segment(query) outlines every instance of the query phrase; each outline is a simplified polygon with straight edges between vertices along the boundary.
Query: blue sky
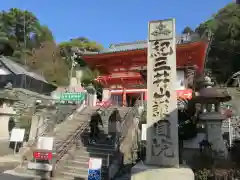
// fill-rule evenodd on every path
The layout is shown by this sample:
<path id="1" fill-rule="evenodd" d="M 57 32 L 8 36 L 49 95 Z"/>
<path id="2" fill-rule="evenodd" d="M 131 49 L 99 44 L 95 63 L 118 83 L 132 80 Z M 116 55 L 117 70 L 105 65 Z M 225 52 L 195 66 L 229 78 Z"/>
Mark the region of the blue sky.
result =
<path id="1" fill-rule="evenodd" d="M 57 42 L 64 41 L 75 37 L 84 36 L 103 44 L 106 48 L 112 43 L 128 42 L 147 39 L 148 21 L 164 19 L 174 17 L 176 18 L 177 32 L 180 33 L 186 25 L 195 28 L 200 23 L 206 20 L 219 9 L 223 7 L 232 0 L 161 0 L 120 0 L 116 1 L 110 0 L 1 0 L 1 7 L 3 11 L 13 7 L 30 10 L 38 17 L 41 23 L 48 26 L 52 31 Z"/>

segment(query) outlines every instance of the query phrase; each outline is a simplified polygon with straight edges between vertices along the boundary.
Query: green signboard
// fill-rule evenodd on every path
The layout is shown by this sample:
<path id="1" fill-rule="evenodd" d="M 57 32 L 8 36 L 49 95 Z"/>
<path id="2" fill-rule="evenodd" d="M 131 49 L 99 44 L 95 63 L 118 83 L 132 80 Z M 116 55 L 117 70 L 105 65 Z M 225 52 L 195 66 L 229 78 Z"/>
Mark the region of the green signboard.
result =
<path id="1" fill-rule="evenodd" d="M 81 101 L 85 99 L 85 93 L 83 92 L 65 92 L 67 93 L 62 93 L 60 96 L 60 100 L 63 101 Z"/>
<path id="2" fill-rule="evenodd" d="M 227 103 L 223 103 L 222 102 L 221 107 L 228 108 L 232 108 L 234 106 L 231 104 Z"/>

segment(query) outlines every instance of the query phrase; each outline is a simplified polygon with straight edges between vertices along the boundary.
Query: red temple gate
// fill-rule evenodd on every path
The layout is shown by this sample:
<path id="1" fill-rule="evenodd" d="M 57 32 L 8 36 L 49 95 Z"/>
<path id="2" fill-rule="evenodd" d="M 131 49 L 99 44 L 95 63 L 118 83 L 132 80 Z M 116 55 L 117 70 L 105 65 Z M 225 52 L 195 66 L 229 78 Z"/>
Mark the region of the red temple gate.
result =
<path id="1" fill-rule="evenodd" d="M 83 58 L 88 65 L 93 69 L 98 69 L 101 75 L 95 80 L 103 85 L 105 89 L 107 89 L 111 92 L 113 100 L 123 103 L 119 103 L 124 106 L 134 104 L 131 101 L 135 100 L 140 94 L 142 100 L 146 100 L 146 78 L 147 56 L 147 41 L 137 41 L 139 42 L 129 43 L 117 44 L 110 46 L 110 48 L 104 51 L 98 53 L 94 53 L 84 54 Z M 205 57 L 208 45 L 208 41 L 202 40 L 193 42 L 189 41 L 177 45 L 176 53 L 177 57 L 177 71 L 183 71 L 185 74 L 183 85 L 187 78 L 187 71 L 189 68 L 202 73 L 204 67 Z M 184 84 L 184 88 L 176 89 L 183 97 L 185 93 L 180 92 L 187 88 Z M 192 95 L 188 95 L 189 97 Z"/>

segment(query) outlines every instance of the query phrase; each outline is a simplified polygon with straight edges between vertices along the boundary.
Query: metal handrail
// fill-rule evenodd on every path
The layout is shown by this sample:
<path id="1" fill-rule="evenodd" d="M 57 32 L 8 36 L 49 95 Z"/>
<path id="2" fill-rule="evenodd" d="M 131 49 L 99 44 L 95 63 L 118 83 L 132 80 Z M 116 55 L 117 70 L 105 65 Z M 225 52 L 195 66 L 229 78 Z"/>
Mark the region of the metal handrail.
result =
<path id="1" fill-rule="evenodd" d="M 67 140 L 63 142 L 59 148 L 57 149 L 57 153 L 58 157 L 56 161 L 56 165 L 54 166 L 57 166 L 59 161 L 60 161 L 63 156 L 65 155 L 75 142 L 76 138 L 78 138 L 79 135 L 85 130 L 88 125 L 88 122 L 83 123 L 79 128 L 78 127 L 74 133 L 68 136 Z"/>
<path id="2" fill-rule="evenodd" d="M 78 138 L 79 135 L 86 129 L 89 124 L 89 122 L 86 122 L 84 123 L 72 134 L 68 137 L 66 141 L 65 140 L 58 149 L 57 151 L 58 157 L 57 162 L 56 160 L 56 165 L 67 152 L 71 147 L 73 143 L 74 143 L 76 138 Z M 103 111 L 105 111 L 109 108 L 107 107 L 105 107 L 105 103 L 110 103 L 108 102 L 110 101 L 106 102 L 101 106 L 100 106 L 99 110 L 101 108 L 103 108 Z M 108 154 L 108 162 L 110 160 L 109 156 L 110 156 L 112 155 Z"/>
<path id="3" fill-rule="evenodd" d="M 54 128 L 58 123 L 59 125 L 60 120 L 59 120 L 60 118 L 62 122 L 63 121 L 66 120 L 69 116 L 74 114 L 75 111 L 72 111 L 69 115 L 69 112 L 67 115 L 60 112 L 62 114 L 58 115 L 60 114 L 58 113 L 55 114 L 57 115 L 52 118 L 54 119 L 50 118 L 52 119 L 45 122 L 40 126 L 37 127 L 37 132 L 35 137 L 35 141 L 31 144 L 33 145 L 35 144 L 38 138 L 39 137 L 45 135 L 55 129 Z M 42 133 L 40 134 L 38 134 L 40 128 L 44 128 L 42 127 L 46 127 Z M 54 123 L 51 122 L 55 121 L 54 122 Z"/>
<path id="4" fill-rule="evenodd" d="M 58 163 L 61 159 L 67 152 L 71 147 L 73 143 L 74 144 L 76 138 L 78 138 L 78 137 L 86 128 L 89 124 L 89 122 L 86 122 L 82 124 L 73 134 L 69 135 L 69 136 L 66 141 L 65 140 L 57 150 L 58 158 L 56 162 L 56 167 Z M 105 111 L 108 108 L 104 108 Z M 102 105 L 100 108 L 103 107 Z"/>

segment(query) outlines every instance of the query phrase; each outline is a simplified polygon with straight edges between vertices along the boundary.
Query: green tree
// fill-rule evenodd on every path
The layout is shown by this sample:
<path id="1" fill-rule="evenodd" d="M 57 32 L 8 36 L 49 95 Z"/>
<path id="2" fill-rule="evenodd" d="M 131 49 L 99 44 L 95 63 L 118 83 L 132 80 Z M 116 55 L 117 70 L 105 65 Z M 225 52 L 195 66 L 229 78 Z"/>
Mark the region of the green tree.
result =
<path id="1" fill-rule="evenodd" d="M 211 49 L 208 55 L 207 63 L 207 67 L 211 70 L 213 74 L 220 83 L 224 81 L 234 72 L 240 69 L 240 61 L 239 63 L 240 53 L 240 6 L 234 3 L 231 3 L 226 6 L 220 10 L 208 20 L 197 27 L 195 31 L 203 37 L 208 36 L 211 32 L 213 35 L 212 43 L 211 45 Z"/>
<path id="2" fill-rule="evenodd" d="M 29 67 L 33 70 L 38 72 L 38 73 L 43 75 L 48 81 L 54 83 L 58 85 L 68 85 L 68 76 L 69 70 L 67 65 L 65 61 L 61 56 L 57 46 L 54 42 L 48 42 L 48 41 L 42 43 L 41 48 L 34 49 L 31 54 L 27 56 L 27 63 Z"/>
<path id="3" fill-rule="evenodd" d="M 103 46 L 94 41 L 92 41 L 84 37 L 80 37 L 78 38 L 72 39 L 69 41 L 60 43 L 59 46 L 60 51 L 62 56 L 66 61 L 69 66 L 70 69 L 71 67 L 72 60 L 71 57 L 75 56 L 74 61 L 76 61 L 78 64 L 76 68 L 80 68 L 84 70 L 84 74 L 82 78 L 83 85 L 87 86 L 87 85 L 91 84 L 95 84 L 94 81 L 94 79 L 100 74 L 95 70 L 93 71 L 88 68 L 86 64 L 82 59 L 81 57 L 82 53 L 87 52 L 99 52 L 102 48 L 103 50 Z"/>
<path id="4" fill-rule="evenodd" d="M 68 84 L 68 67 L 66 63 L 62 58 L 59 51 L 54 39 L 53 35 L 51 31 L 48 27 L 41 24 L 36 16 L 31 12 L 15 8 L 12 8 L 8 11 L 0 11 L 0 55 L 10 56 L 10 58 L 18 63 L 25 64 L 30 67 L 31 70 L 37 72 L 42 75 L 44 75 L 49 82 L 53 82 L 59 85 L 64 85 Z"/>
<path id="5" fill-rule="evenodd" d="M 101 45 L 84 37 L 81 37 L 65 42 L 56 45 L 53 35 L 50 29 L 46 26 L 42 25 L 36 16 L 32 12 L 15 8 L 12 8 L 7 11 L 0 11 L 0 54 L 2 55 L 9 56 L 15 61 L 21 64 L 27 65 L 33 70 L 38 72 L 46 77 L 48 81 L 57 83 L 59 85 L 68 85 L 68 80 L 69 72 L 71 65 L 71 61 L 70 57 L 75 55 L 74 60 L 78 62 L 78 66 L 85 68 L 86 64 L 81 58 L 81 53 L 87 51 L 98 51 L 103 48 Z M 86 67 L 84 70 L 84 83 L 87 84 L 91 83 L 96 76 L 95 72 Z"/>
<path id="6" fill-rule="evenodd" d="M 94 41 L 90 41 L 90 40 L 84 37 L 80 37 L 78 38 L 72 39 L 69 41 L 63 42 L 59 44 L 59 46 L 62 57 L 64 57 L 69 64 L 71 64 L 71 60 L 70 57 L 74 54 L 79 55 L 79 58 L 76 58 L 76 59 L 81 66 L 85 66 L 85 64 L 81 59 L 80 57 L 82 52 L 90 51 L 91 52 L 98 52 L 102 49 L 103 49 L 102 45 L 101 45 Z"/>
<path id="7" fill-rule="evenodd" d="M 53 37 L 51 31 L 46 26 L 42 26 L 39 21 L 37 17 L 31 12 L 15 8 L 12 8 L 8 11 L 2 11 L 0 14 L 0 32 L 2 33 L 6 33 L 7 36 L 9 41 L 8 43 L 13 47 L 14 51 L 18 51 L 17 52 L 13 54 L 23 54 L 26 50 L 28 54 L 29 53 L 31 49 L 40 47 L 42 42 L 49 41 L 53 41 Z"/>
<path id="8" fill-rule="evenodd" d="M 187 28 L 186 26 L 182 32 L 182 34 L 193 34 L 194 32 L 195 31 L 191 29 L 193 28 L 191 28 L 187 26 Z"/>

